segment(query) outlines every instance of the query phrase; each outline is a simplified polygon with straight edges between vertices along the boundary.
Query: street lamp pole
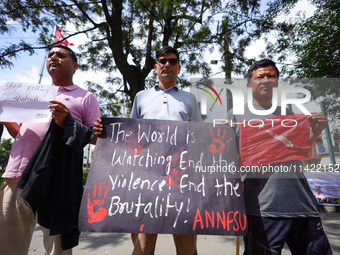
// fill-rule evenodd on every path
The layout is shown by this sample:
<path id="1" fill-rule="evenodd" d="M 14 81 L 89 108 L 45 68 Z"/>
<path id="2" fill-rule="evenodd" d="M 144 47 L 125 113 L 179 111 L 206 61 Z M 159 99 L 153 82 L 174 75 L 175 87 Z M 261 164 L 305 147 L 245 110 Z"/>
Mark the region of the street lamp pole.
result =
<path id="1" fill-rule="evenodd" d="M 334 157 L 334 152 L 332 144 L 331 135 L 330 130 L 328 125 L 325 129 L 326 137 L 328 145 L 328 149 L 331 163 L 333 166 L 336 164 L 335 155 Z M 326 112 L 325 107 L 322 100 L 321 102 L 320 100 L 320 105 L 321 111 L 325 116 L 326 114 Z"/>

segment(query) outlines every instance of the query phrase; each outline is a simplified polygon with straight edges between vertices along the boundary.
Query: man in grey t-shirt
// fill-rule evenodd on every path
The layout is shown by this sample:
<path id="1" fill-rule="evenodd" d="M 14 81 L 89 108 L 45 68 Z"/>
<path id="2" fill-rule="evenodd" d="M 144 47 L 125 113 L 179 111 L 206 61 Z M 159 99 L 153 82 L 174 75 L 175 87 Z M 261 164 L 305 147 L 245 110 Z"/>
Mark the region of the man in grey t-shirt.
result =
<path id="1" fill-rule="evenodd" d="M 245 240 L 245 254 L 257 255 L 268 254 L 280 254 L 285 242 L 289 247 L 293 254 L 317 254 L 321 255 L 332 254 L 330 246 L 322 228 L 321 221 L 317 209 L 316 202 L 305 177 L 299 170 L 294 173 L 274 173 L 264 176 L 248 173 L 244 181 L 244 195 L 246 210 L 248 216 L 249 230 Z M 276 67 L 275 62 L 267 59 L 263 59 L 254 63 L 249 69 L 247 76 L 248 80 L 247 87 L 252 90 L 253 100 L 252 104 L 256 110 L 267 110 L 271 108 L 272 104 L 272 88 L 278 86 L 279 71 Z M 327 125 L 327 119 L 322 113 L 312 113 L 309 118 L 311 124 L 310 139 L 310 145 L 320 135 L 322 131 Z M 244 115 L 233 115 L 232 110 L 228 113 L 228 119 L 236 123 L 246 120 L 257 119 L 265 119 L 281 115 L 281 109 L 279 106 L 271 115 L 254 115 L 246 105 Z M 300 165 L 301 161 L 292 161 L 276 163 L 275 165 Z M 239 136 L 239 125 L 235 125 L 235 131 L 238 138 Z M 287 114 L 292 114 L 294 113 L 287 108 Z"/>

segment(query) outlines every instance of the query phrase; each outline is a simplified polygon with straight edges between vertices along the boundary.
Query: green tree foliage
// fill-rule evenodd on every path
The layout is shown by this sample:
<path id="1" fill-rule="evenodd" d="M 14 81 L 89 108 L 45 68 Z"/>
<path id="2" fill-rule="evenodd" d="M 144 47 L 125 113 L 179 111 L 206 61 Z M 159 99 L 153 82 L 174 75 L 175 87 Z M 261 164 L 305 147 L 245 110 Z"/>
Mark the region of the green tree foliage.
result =
<path id="1" fill-rule="evenodd" d="M 292 4 L 298 0 L 273 0 L 269 3 L 267 11 L 260 12 L 261 3 L 268 1 L 252 0 L 159 0 L 66 0 L 62 1 L 42 0 L 9 0 L 0 2 L 0 33 L 10 32 L 11 28 L 9 21 L 14 20 L 20 22 L 24 31 L 29 29 L 36 32 L 40 32 L 39 43 L 43 47 L 52 43 L 53 34 L 48 32 L 55 30 L 50 28 L 56 23 L 62 30 L 68 22 L 76 27 L 76 34 L 85 33 L 89 39 L 79 46 L 81 63 L 81 70 L 104 71 L 110 77 L 106 80 L 113 85 L 117 84 L 117 80 L 111 79 L 112 72 L 118 70 L 122 76 L 120 91 L 126 94 L 133 101 L 135 94 L 156 80 L 148 75 L 154 67 L 155 61 L 154 55 L 156 50 L 164 46 L 169 45 L 178 49 L 181 55 L 182 74 L 179 78 L 181 85 L 188 85 L 188 80 L 183 74 L 200 73 L 204 78 L 210 75 L 210 65 L 204 61 L 206 49 L 213 50 L 213 45 L 220 45 L 222 54 L 226 64 L 225 70 L 229 72 L 241 72 L 244 65 L 250 64 L 244 56 L 245 49 L 250 43 L 252 39 L 256 39 L 262 32 L 270 29 L 273 23 L 273 19 L 283 9 Z M 16 57 L 19 50 L 25 50 L 31 53 L 39 46 L 29 45 L 23 41 L 21 43 L 0 49 L 0 67 L 12 67 L 11 59 Z M 102 85 L 90 84 L 94 90 Z M 102 96 L 113 94 L 104 92 Z"/>
<path id="2" fill-rule="evenodd" d="M 98 100 L 100 107 L 102 116 L 105 117 L 115 116 L 118 117 L 129 117 L 131 110 L 132 106 L 130 102 L 125 95 L 119 97 L 116 95 L 118 91 L 114 89 L 111 84 L 108 89 L 98 84 L 91 82 L 87 81 L 88 90 L 94 94 Z M 120 78 L 114 78 L 108 83 L 113 84 L 117 83 L 119 86 L 120 82 Z M 127 112 L 122 112 L 124 110 Z"/>
<path id="3" fill-rule="evenodd" d="M 240 74 L 250 66 L 256 59 L 248 59 L 245 55 L 246 47 L 264 34 L 276 28 L 275 18 L 280 14 L 289 12 L 289 11 L 299 0 L 253 1 L 252 1 L 230 1 L 225 4 L 222 22 L 218 24 L 217 28 L 218 42 L 220 46 L 221 57 L 225 64 L 224 69 L 227 77 L 231 77 L 232 72 Z M 267 4 L 267 8 L 263 8 L 265 3 Z M 262 13 L 259 11 L 262 9 Z"/>
<path id="4" fill-rule="evenodd" d="M 303 14 L 300 13 L 296 18 L 286 23 L 279 24 L 280 31 L 278 43 L 271 45 L 271 51 L 279 55 L 279 62 L 292 61 L 292 63 L 286 64 L 283 71 L 289 78 L 293 78 L 292 82 L 299 86 L 303 86 L 311 92 L 312 100 L 323 100 L 326 108 L 329 119 L 333 121 L 338 120 L 340 116 L 340 104 L 339 100 L 340 94 L 340 18 L 340 2 L 337 0 L 332 0 L 320 1 L 314 0 L 310 2 L 316 7 L 315 14 L 308 18 Z"/>
<path id="5" fill-rule="evenodd" d="M 7 34 L 11 35 L 11 33 L 17 29 L 10 23 L 13 21 L 19 22 L 21 25 L 22 32 L 31 31 L 35 33 L 39 33 L 39 37 L 38 42 L 34 44 L 30 44 L 22 40 L 17 44 L 10 43 L 5 47 L 0 48 L 0 68 L 10 68 L 14 66 L 11 60 L 17 58 L 19 52 L 24 51 L 29 52 L 30 55 L 34 54 L 36 49 L 42 49 L 46 48 L 48 44 L 52 42 L 51 40 L 46 40 L 43 35 L 48 35 L 51 29 L 57 22 L 67 18 L 72 12 L 66 8 L 58 7 L 58 5 L 48 0 L 5 0 L 0 2 L 0 35 Z M 61 3 L 62 6 L 65 3 Z"/>
<path id="6" fill-rule="evenodd" d="M 0 143 L 0 166 L 3 170 L 6 167 L 9 157 L 12 145 L 12 139 L 2 139 Z"/>

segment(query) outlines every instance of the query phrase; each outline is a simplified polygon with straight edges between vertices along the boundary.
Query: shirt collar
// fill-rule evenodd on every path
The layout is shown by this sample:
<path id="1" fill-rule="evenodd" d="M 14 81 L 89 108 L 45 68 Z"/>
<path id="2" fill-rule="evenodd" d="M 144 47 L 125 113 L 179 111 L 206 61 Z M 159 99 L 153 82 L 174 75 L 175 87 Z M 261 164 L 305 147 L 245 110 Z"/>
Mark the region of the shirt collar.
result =
<path id="1" fill-rule="evenodd" d="M 58 92 L 59 91 L 64 90 L 71 91 L 76 89 L 79 87 L 76 85 L 71 85 L 69 86 L 59 86 Z"/>
<path id="2" fill-rule="evenodd" d="M 177 92 L 179 89 L 178 85 L 174 85 L 169 88 L 166 90 L 161 86 L 159 85 L 155 85 L 155 87 L 154 87 L 156 91 L 162 90 L 165 91 L 169 91 L 173 89 L 175 89 Z"/>

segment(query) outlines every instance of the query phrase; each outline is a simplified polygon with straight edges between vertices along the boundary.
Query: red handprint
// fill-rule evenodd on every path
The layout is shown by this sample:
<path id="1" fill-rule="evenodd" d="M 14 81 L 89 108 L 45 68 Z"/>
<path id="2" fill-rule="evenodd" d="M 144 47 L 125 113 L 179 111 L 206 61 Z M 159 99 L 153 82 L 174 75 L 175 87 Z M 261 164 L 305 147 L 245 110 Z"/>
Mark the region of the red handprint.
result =
<path id="1" fill-rule="evenodd" d="M 213 136 L 214 136 L 211 128 L 209 128 L 212 139 L 213 142 L 207 146 L 209 148 L 210 152 L 215 153 L 219 153 L 217 154 L 222 155 L 224 151 L 226 144 L 230 142 L 233 139 L 231 138 L 230 138 L 226 141 L 224 142 L 221 140 L 222 138 L 223 140 L 226 134 L 226 130 L 224 130 L 221 139 L 218 138 L 214 138 Z M 217 130 L 217 137 L 221 136 L 220 135 L 220 126 Z M 217 144 L 218 146 L 218 147 L 216 146 Z"/>
<path id="2" fill-rule="evenodd" d="M 129 151 L 134 155 L 139 155 L 142 151 L 143 147 L 137 144 L 137 143 L 136 139 L 133 139 L 128 142 L 124 140 L 124 142 L 126 145 Z M 135 132 L 134 128 L 132 132 L 133 136 L 135 136 Z M 135 148 L 134 146 L 135 144 Z"/>
<path id="3" fill-rule="evenodd" d="M 166 185 L 169 186 L 179 186 L 178 183 L 180 180 L 182 176 L 186 171 L 188 167 L 187 165 L 184 169 L 182 169 L 180 168 L 181 162 L 179 159 L 179 163 L 177 167 L 179 169 L 176 169 L 176 165 L 178 157 L 177 153 L 175 156 L 173 168 L 170 167 L 170 171 L 168 175 L 164 177 L 165 182 L 166 180 Z"/>
<path id="4" fill-rule="evenodd" d="M 94 210 L 94 206 L 97 205 L 101 205 L 104 203 L 104 199 L 96 199 L 97 191 L 97 185 L 94 185 L 93 198 L 94 199 L 92 203 L 90 198 L 91 194 L 89 191 L 88 196 L 88 201 L 87 205 L 88 215 L 88 221 L 90 224 L 92 223 L 101 221 L 106 217 L 107 213 L 107 209 L 106 209 L 101 206 L 96 210 L 96 213 Z M 99 184 L 98 195 L 99 197 L 101 194 L 102 184 L 104 183 L 100 182 Z M 103 198 L 105 198 L 109 187 L 107 184 Z"/>

